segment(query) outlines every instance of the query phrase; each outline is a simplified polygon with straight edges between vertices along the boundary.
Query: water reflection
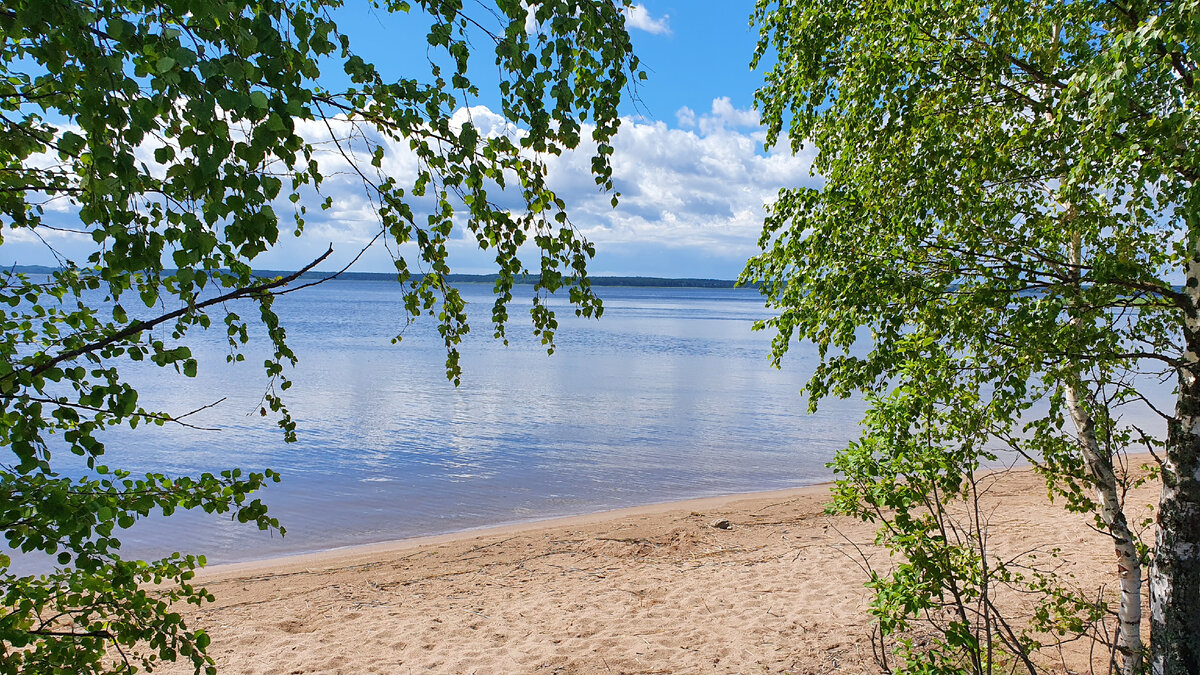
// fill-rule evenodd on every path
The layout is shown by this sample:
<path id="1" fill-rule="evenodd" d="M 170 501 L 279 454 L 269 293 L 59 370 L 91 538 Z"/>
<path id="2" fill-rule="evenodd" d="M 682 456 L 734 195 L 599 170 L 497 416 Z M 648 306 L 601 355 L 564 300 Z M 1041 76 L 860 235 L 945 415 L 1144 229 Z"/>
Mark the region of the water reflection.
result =
<path id="1" fill-rule="evenodd" d="M 402 345 L 389 344 L 403 326 L 399 292 L 392 283 L 339 281 L 280 298 L 276 305 L 300 361 L 287 401 L 299 425 L 298 443 L 285 444 L 270 418 L 257 415 L 266 383 L 257 365 L 265 355 L 252 351 L 241 364 L 225 364 L 226 345 L 219 331 L 194 336 L 201 374 L 190 380 L 151 366 L 129 370 L 145 405 L 174 411 L 195 409 L 225 396 L 223 404 L 195 416 L 193 424 L 220 427 L 216 433 L 175 427 L 114 431 L 107 437 L 114 466 L 178 474 L 240 467 L 279 470 L 285 479 L 262 494 L 289 532 L 282 540 L 221 518 L 191 514 L 141 521 L 125 540 L 128 555 L 153 556 L 177 550 L 204 552 L 212 562 L 248 559 L 682 498 L 801 485 L 827 479 L 825 463 L 854 433 L 863 406 L 856 400 L 827 402 L 817 415 L 808 415 L 799 391 L 816 360 L 806 346 L 793 349 L 782 372 L 768 367 L 769 336 L 749 329 L 766 312 L 754 290 L 602 288 L 607 312 L 599 323 L 561 313 L 557 353 L 549 358 L 521 322 L 516 308 L 507 349 L 489 338 L 489 286 L 463 288 L 477 322 L 463 349 L 464 378 L 458 389 L 445 382 L 443 349 L 434 324 L 425 321 L 406 328 Z"/>

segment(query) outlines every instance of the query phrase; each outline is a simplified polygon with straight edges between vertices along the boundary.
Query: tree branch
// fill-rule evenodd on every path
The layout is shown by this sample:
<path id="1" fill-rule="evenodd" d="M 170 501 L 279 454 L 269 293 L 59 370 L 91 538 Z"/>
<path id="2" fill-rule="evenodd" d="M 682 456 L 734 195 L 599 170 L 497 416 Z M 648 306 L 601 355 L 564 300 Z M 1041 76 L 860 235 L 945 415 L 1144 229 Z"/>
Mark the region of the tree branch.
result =
<path id="1" fill-rule="evenodd" d="M 181 308 L 152 319 L 136 322 L 104 338 L 77 348 L 66 351 L 45 362 L 15 370 L 0 380 L 14 378 L 17 373 L 26 372 L 34 376 L 43 373 L 56 366 L 85 354 L 99 350 L 165 322 L 175 319 L 188 313 L 211 306 L 257 294 L 289 284 L 320 263 L 333 253 L 332 245 L 326 252 L 300 270 L 286 276 L 264 283 L 237 289 L 230 292 L 190 306 Z"/>

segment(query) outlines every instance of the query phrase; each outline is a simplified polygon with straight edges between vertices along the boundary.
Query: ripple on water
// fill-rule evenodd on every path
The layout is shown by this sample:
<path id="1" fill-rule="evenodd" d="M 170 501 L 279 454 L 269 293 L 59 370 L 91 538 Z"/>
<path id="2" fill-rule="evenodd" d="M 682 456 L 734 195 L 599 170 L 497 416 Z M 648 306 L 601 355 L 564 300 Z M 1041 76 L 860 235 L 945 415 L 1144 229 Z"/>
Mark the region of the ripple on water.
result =
<path id="1" fill-rule="evenodd" d="M 257 366 L 265 355 L 251 350 L 243 364 L 226 365 L 224 339 L 217 334 L 198 335 L 194 349 L 202 363 L 202 375 L 191 381 L 154 368 L 131 371 L 145 401 L 167 410 L 193 410 L 225 396 L 224 403 L 194 416 L 195 425 L 220 427 L 219 433 L 172 427 L 114 431 L 107 435 L 113 466 L 180 474 L 240 467 L 279 470 L 285 479 L 260 495 L 289 531 L 283 540 L 221 517 L 198 514 L 144 519 L 126 537 L 125 555 L 152 556 L 183 548 L 205 552 L 212 562 L 256 558 L 698 496 L 788 487 L 827 479 L 826 461 L 853 436 L 863 407 L 859 401 L 833 401 L 811 416 L 798 392 L 816 361 L 808 349 L 795 346 L 782 371 L 769 368 L 770 335 L 749 330 L 765 312 L 754 290 L 601 288 L 607 311 L 600 322 L 562 315 L 553 357 L 521 324 L 510 326 L 508 348 L 494 341 L 483 323 L 463 343 L 463 383 L 456 388 L 445 381 L 445 355 L 435 325 L 423 321 L 407 328 L 400 346 L 389 341 L 401 329 L 399 296 L 393 284 L 339 280 L 280 298 L 276 305 L 300 361 L 285 397 L 299 425 L 297 444 L 285 444 L 272 418 L 257 414 L 267 384 Z M 472 309 L 491 307 L 487 286 L 463 289 Z M 183 545 L 173 536 L 182 530 L 190 533 Z"/>

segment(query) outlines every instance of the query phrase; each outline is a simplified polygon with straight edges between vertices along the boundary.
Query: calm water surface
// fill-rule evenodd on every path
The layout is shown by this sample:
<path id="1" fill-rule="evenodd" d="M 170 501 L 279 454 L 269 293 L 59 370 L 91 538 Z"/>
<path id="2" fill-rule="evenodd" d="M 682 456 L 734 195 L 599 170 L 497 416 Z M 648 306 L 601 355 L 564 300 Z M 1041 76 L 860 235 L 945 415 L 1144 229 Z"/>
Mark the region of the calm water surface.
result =
<path id="1" fill-rule="evenodd" d="M 236 467 L 280 470 L 285 480 L 259 493 L 288 530 L 283 539 L 214 515 L 188 514 L 142 521 L 125 537 L 126 556 L 154 556 L 176 551 L 207 553 L 210 563 L 245 560 L 693 497 L 798 486 L 829 479 L 825 463 L 855 435 L 863 406 L 859 400 L 828 401 L 812 416 L 798 391 L 816 363 L 809 346 L 794 346 L 781 372 L 768 366 L 770 334 L 750 331 L 752 322 L 767 315 L 755 290 L 601 288 L 606 313 L 600 321 L 576 319 L 568 308 L 561 312 L 557 352 L 549 357 L 530 331 L 518 290 L 508 348 L 490 338 L 490 285 L 464 285 L 475 330 L 463 348 L 463 383 L 456 389 L 444 379 L 444 352 L 433 321 L 422 321 L 406 329 L 400 346 L 389 342 L 404 322 L 399 289 L 387 282 L 335 281 L 280 298 L 276 305 L 300 361 L 286 398 L 299 425 L 299 442 L 286 444 L 271 419 L 256 414 L 266 385 L 259 352 L 248 352 L 246 364 L 227 365 L 221 329 L 194 336 L 193 349 L 201 360 L 201 375 L 191 380 L 153 367 L 130 371 L 146 405 L 178 413 L 226 399 L 188 420 L 220 431 L 151 427 L 109 433 L 108 464 L 134 470 L 186 474 Z M 252 317 L 253 306 L 234 309 Z"/>

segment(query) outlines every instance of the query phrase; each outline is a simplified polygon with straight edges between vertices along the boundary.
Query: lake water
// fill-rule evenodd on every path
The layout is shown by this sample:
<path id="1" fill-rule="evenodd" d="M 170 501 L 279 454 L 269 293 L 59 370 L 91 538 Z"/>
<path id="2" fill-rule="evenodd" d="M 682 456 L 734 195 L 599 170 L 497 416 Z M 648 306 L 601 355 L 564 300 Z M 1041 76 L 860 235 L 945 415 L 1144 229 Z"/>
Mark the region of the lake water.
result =
<path id="1" fill-rule="evenodd" d="M 600 288 L 606 311 L 601 321 L 579 319 L 562 306 L 556 353 L 550 357 L 528 329 L 526 289 L 517 289 L 509 347 L 490 339 L 490 285 L 463 285 L 475 329 L 463 347 L 463 382 L 457 389 L 444 378 L 444 351 L 434 322 L 423 320 L 407 328 L 402 344 L 390 344 L 404 317 L 398 287 L 388 282 L 338 280 L 279 298 L 276 304 L 299 362 L 286 398 L 298 424 L 298 443 L 286 444 L 272 420 L 257 413 L 266 384 L 261 368 L 262 352 L 250 351 L 244 364 L 226 365 L 223 329 L 189 337 L 202 369 L 194 380 L 149 366 L 127 370 L 146 407 L 179 413 L 226 399 L 188 420 L 217 432 L 171 426 L 109 432 L 107 464 L 132 470 L 188 474 L 234 467 L 281 471 L 284 481 L 259 493 L 288 531 L 283 539 L 219 516 L 187 513 L 141 521 L 123 537 L 125 556 L 156 556 L 175 551 L 205 553 L 211 563 L 246 560 L 694 497 L 801 486 L 831 478 L 825 463 L 855 435 L 863 406 L 859 400 L 828 401 L 812 416 L 799 392 L 816 361 L 810 347 L 795 346 L 780 371 L 768 365 L 770 334 L 751 331 L 752 322 L 767 315 L 759 295 L 752 289 Z M 234 311 L 256 316 L 252 304 Z"/>

